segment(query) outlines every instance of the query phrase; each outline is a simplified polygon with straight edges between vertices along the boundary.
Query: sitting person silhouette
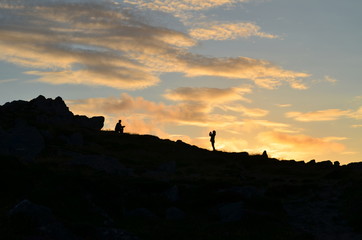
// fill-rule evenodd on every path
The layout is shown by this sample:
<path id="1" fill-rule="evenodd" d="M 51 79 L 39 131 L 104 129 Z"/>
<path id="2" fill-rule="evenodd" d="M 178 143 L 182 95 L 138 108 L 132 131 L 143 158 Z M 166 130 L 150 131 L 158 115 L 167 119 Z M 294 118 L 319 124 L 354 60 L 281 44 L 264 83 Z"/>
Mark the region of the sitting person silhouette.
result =
<path id="1" fill-rule="evenodd" d="M 124 130 L 125 126 L 122 126 L 121 121 L 122 120 L 119 120 L 115 127 L 115 132 L 123 134 L 124 132 Z"/>
<path id="2" fill-rule="evenodd" d="M 216 131 L 214 129 L 213 131 L 209 133 L 211 145 L 212 145 L 213 151 L 216 151 L 214 144 L 215 142 Z"/>

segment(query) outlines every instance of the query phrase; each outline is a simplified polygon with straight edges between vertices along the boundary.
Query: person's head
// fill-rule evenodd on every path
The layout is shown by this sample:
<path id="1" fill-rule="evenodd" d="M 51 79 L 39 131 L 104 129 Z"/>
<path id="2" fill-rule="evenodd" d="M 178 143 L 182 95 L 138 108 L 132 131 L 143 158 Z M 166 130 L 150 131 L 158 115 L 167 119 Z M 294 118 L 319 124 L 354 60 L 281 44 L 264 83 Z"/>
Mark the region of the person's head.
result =
<path id="1" fill-rule="evenodd" d="M 217 133 L 215 132 L 217 131 L 213 130 L 213 134 Z"/>
<path id="2" fill-rule="evenodd" d="M 120 123 L 121 123 L 121 120 L 117 121 Z"/>

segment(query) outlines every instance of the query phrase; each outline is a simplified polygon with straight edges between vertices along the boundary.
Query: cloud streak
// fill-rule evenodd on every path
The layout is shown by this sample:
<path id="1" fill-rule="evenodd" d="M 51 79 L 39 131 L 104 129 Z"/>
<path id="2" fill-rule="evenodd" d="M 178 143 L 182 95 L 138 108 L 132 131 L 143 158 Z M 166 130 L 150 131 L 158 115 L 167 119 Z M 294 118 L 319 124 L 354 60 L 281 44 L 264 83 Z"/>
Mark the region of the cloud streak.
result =
<path id="1" fill-rule="evenodd" d="M 340 140 L 344 140 L 345 138 L 328 137 L 326 138 L 317 138 L 301 134 L 289 134 L 271 131 L 267 132 L 259 133 L 258 137 L 260 141 L 266 144 L 271 144 L 274 149 L 278 149 L 280 151 L 290 151 L 290 150 L 303 152 L 306 153 L 312 153 L 319 154 L 333 152 L 337 152 L 342 153 L 346 149 L 345 145 L 337 142 L 336 141 Z"/>
<path id="2" fill-rule="evenodd" d="M 358 108 L 360 109 L 355 110 L 351 110 L 331 109 L 321 110 L 303 113 L 304 112 L 288 112 L 284 115 L 288 118 L 291 118 L 297 121 L 306 122 L 330 121 L 338 120 L 342 118 L 347 118 L 358 119 L 356 120 L 362 119 L 362 107 Z"/>
<path id="3" fill-rule="evenodd" d="M 226 5 L 230 5 L 238 3 L 248 2 L 250 0 L 201 0 L 203 1 L 197 0 L 160 0 L 156 1 L 148 0 L 125 0 L 125 2 L 131 4 L 136 5 L 141 8 L 145 8 L 153 10 L 165 12 L 172 13 L 183 11 L 196 11 L 205 10 Z"/>
<path id="4" fill-rule="evenodd" d="M 218 103 L 222 103 L 242 100 L 244 101 L 248 101 L 243 95 L 251 92 L 250 87 L 238 87 L 221 89 L 219 88 L 199 88 L 187 87 L 178 88 L 173 90 L 169 90 L 164 95 L 167 99 L 175 101 L 188 101 L 195 102 Z"/>
<path id="5" fill-rule="evenodd" d="M 326 110 L 322 110 L 304 113 L 300 112 L 290 112 L 286 113 L 286 117 L 291 118 L 298 121 L 305 122 L 326 121 L 331 121 L 339 119 L 342 117 L 349 116 L 351 113 L 350 109 L 345 111 L 338 109 L 328 109 Z"/>
<path id="6" fill-rule="evenodd" d="M 217 23 L 213 23 L 203 24 L 207 26 L 190 29 L 189 34 L 194 38 L 200 40 L 233 40 L 239 38 L 247 38 L 253 36 L 264 38 L 278 38 L 278 36 L 270 34 L 265 33 L 260 31 L 260 27 L 254 24 L 249 22 L 237 23 L 219 23 L 215 22 Z"/>

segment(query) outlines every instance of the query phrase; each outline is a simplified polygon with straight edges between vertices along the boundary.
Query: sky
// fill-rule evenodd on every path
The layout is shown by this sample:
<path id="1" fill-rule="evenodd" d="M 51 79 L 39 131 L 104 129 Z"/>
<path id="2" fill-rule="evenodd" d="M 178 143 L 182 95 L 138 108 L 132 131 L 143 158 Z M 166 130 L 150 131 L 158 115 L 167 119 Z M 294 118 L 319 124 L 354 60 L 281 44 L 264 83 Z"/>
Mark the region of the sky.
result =
<path id="1" fill-rule="evenodd" d="M 362 0 L 352 0 L 153 0 L 0 0 L 0 104 L 15 100 L 29 100 L 41 95 L 50 98 L 61 96 L 74 114 L 93 116 L 106 116 L 104 130 L 114 129 L 117 120 L 121 119 L 127 133 L 150 134 L 166 139 L 179 140 L 211 150 L 208 133 L 213 130 L 217 132 L 215 146 L 217 150 L 258 154 L 266 150 L 271 157 L 309 161 L 313 159 L 317 161 L 332 160 L 343 164 L 362 161 L 362 80 L 362 44 L 361 16 Z"/>

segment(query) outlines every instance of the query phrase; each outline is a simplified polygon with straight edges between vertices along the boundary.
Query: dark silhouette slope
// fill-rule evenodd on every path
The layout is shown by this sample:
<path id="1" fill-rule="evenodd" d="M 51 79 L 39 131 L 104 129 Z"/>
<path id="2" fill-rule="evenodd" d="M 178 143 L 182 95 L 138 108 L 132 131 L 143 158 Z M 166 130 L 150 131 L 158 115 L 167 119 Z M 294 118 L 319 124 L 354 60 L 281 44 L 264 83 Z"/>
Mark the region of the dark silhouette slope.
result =
<path id="1" fill-rule="evenodd" d="M 163 140 L 151 135 L 119 134 L 109 131 L 99 131 L 104 119 L 73 116 L 60 97 L 54 100 L 40 97 L 29 102 L 13 102 L 0 107 L 0 170 L 2 194 L 0 200 L 0 239 L 224 239 L 361 239 L 362 219 L 361 164 L 338 165 L 327 161 L 320 163 L 311 162 L 281 161 L 269 158 L 265 155 L 251 155 L 244 153 L 213 152 L 178 141 Z"/>

